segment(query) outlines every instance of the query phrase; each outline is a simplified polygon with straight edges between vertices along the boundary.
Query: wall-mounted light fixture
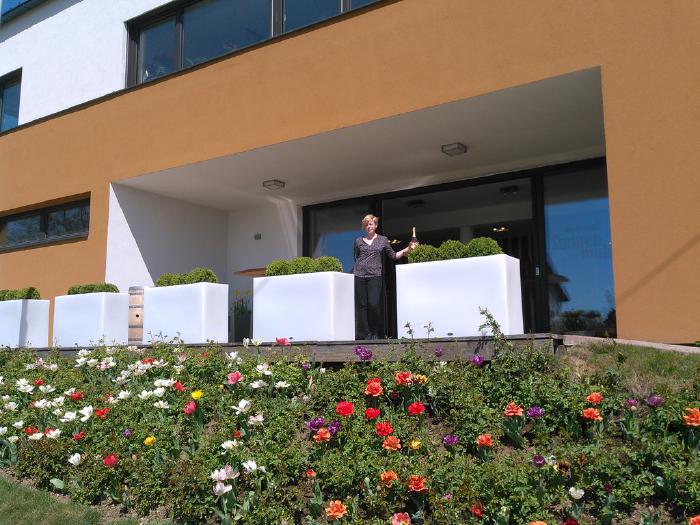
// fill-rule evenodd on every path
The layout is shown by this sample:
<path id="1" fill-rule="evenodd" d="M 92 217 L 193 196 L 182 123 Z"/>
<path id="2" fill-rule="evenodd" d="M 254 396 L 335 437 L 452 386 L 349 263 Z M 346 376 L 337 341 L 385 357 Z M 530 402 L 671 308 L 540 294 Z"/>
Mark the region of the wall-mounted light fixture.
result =
<path id="1" fill-rule="evenodd" d="M 284 188 L 286 184 L 284 181 L 276 179 L 269 179 L 271 180 L 266 180 L 262 182 L 262 186 L 267 189 L 272 190 L 277 190 L 282 189 Z"/>
<path id="2" fill-rule="evenodd" d="M 509 231 L 508 227 L 504 226 L 499 226 L 501 227 L 496 227 L 492 228 L 492 231 L 496 233 L 501 233 Z"/>
<path id="3" fill-rule="evenodd" d="M 466 153 L 468 148 L 465 144 L 458 142 L 455 143 L 445 144 L 441 146 L 441 151 L 445 154 L 449 156 L 454 156 L 461 155 Z"/>

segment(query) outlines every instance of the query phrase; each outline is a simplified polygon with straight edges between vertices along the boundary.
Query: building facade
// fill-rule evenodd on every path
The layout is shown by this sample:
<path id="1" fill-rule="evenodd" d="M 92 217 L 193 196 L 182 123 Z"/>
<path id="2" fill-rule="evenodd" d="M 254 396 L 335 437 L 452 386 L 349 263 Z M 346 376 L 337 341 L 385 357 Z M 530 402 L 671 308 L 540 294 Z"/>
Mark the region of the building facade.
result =
<path id="1" fill-rule="evenodd" d="M 700 281 L 696 269 L 700 254 L 700 94 L 699 90 L 700 4 L 691 0 L 675 2 L 497 2 L 482 0 L 185 0 L 167 3 L 156 0 L 1 0 L 0 39 L 0 288 L 38 287 L 45 299 L 64 294 L 71 284 L 106 281 L 120 286 L 151 285 L 160 274 L 210 266 L 233 289 L 251 288 L 250 279 L 234 273 L 298 255 L 337 255 L 350 270 L 352 241 L 366 212 L 381 216 L 383 232 L 401 247 L 415 226 L 424 244 L 489 235 L 520 260 L 526 330 L 618 335 L 625 338 L 680 343 L 700 340 Z M 387 311 L 392 322 L 392 296 L 387 294 Z"/>

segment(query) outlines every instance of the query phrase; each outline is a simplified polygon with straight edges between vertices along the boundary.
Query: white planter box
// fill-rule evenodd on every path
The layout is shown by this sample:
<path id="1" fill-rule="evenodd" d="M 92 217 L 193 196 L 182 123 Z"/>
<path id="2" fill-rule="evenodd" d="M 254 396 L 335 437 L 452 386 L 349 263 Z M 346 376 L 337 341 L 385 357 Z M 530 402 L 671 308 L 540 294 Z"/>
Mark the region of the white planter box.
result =
<path id="1" fill-rule="evenodd" d="M 499 324 L 505 335 L 523 334 L 523 324 L 519 260 L 503 254 L 490 256 L 400 265 L 396 267 L 397 299 L 397 332 L 399 336 L 406 336 L 405 324 L 409 321 L 414 331 L 414 337 L 427 337 L 427 332 L 424 327 L 430 322 L 435 330 L 430 337 L 461 337 L 485 335 L 478 328 L 486 319 L 479 313 L 479 307 L 487 308 Z"/>
<path id="2" fill-rule="evenodd" d="M 293 338 L 294 341 L 318 341 L 355 340 L 354 289 L 354 275 L 337 272 L 312 273 L 269 277 L 254 278 L 253 338 L 266 342 L 274 342 L 277 337 Z"/>
<path id="3" fill-rule="evenodd" d="M 197 283 L 163 287 L 144 288 L 143 339 L 146 342 L 162 338 L 168 340 L 178 337 L 185 343 L 199 344 L 211 341 L 222 343 L 228 342 L 228 285 L 215 283 Z"/>
<path id="4" fill-rule="evenodd" d="M 7 346 L 14 348 L 48 347 L 49 308 L 50 300 L 25 300 L 0 301 L 0 346 Z"/>
<path id="5" fill-rule="evenodd" d="M 59 296 L 55 298 L 54 315 L 54 343 L 57 347 L 90 346 L 95 346 L 102 340 L 106 344 L 128 344 L 128 307 L 129 295 L 125 293 L 117 293 L 99 292 L 93 293 Z"/>

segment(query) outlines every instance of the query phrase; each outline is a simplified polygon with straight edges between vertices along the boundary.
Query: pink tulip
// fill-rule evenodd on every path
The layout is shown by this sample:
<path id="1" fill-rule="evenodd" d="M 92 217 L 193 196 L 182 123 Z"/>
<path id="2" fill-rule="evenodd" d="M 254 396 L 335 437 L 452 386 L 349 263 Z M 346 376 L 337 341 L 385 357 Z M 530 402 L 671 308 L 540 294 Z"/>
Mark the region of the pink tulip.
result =
<path id="1" fill-rule="evenodd" d="M 244 377 L 239 371 L 235 371 L 228 374 L 228 384 L 236 384 L 244 379 Z"/>

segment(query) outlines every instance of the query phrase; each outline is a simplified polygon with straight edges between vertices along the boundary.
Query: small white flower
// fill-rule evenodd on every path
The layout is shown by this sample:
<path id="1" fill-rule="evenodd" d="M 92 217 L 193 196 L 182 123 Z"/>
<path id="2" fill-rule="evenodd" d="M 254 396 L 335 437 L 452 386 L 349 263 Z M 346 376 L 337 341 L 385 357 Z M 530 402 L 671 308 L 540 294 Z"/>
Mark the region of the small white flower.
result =
<path id="1" fill-rule="evenodd" d="M 270 375 L 272 375 L 272 373 L 269 369 L 269 364 L 267 363 L 263 363 L 256 366 L 256 371 L 261 374 L 269 376 Z"/>
<path id="2" fill-rule="evenodd" d="M 87 362 L 87 358 L 83 357 L 80 357 L 76 359 L 76 361 L 75 368 L 79 368 L 86 364 Z"/>
<path id="3" fill-rule="evenodd" d="M 11 443 L 15 443 L 18 441 L 19 437 L 15 435 L 11 436 L 10 436 L 6 439 Z"/>
<path id="4" fill-rule="evenodd" d="M 265 467 L 261 466 L 258 466 L 257 463 L 253 460 L 250 460 L 243 462 L 242 465 L 246 473 L 250 474 L 258 470 L 262 472 L 266 472 Z"/>
<path id="5" fill-rule="evenodd" d="M 73 411 L 66 411 L 64 415 L 60 420 L 62 423 L 66 423 L 74 421 L 77 417 L 77 413 Z"/>
<path id="6" fill-rule="evenodd" d="M 49 385 L 43 385 L 39 386 L 39 388 L 40 391 L 45 394 L 54 392 L 55 390 L 55 388 L 53 386 Z"/>
<path id="7" fill-rule="evenodd" d="M 157 387 L 161 387 L 168 388 L 172 387 L 175 383 L 176 381 L 173 379 L 158 379 L 154 381 L 154 386 Z"/>
<path id="8" fill-rule="evenodd" d="M 51 371 L 56 371 L 58 368 L 58 364 L 56 363 L 50 363 L 52 364 L 44 365 L 44 369 L 45 368 Z"/>
<path id="9" fill-rule="evenodd" d="M 77 352 L 78 357 L 85 357 L 91 355 L 92 351 L 87 349 L 82 349 Z"/>
<path id="10" fill-rule="evenodd" d="M 232 407 L 238 414 L 245 413 L 249 410 L 252 404 L 251 401 L 245 399 L 241 399 L 243 400 L 239 401 L 238 406 L 232 406 Z"/>
<path id="11" fill-rule="evenodd" d="M 50 429 L 46 434 L 47 437 L 51 439 L 57 439 L 61 434 L 61 430 L 59 429 Z"/>
<path id="12" fill-rule="evenodd" d="M 250 383 L 250 387 L 254 389 L 262 388 L 263 387 L 267 385 L 268 384 L 264 381 L 260 379 L 261 380 L 257 380 Z"/>
<path id="13" fill-rule="evenodd" d="M 184 367 L 183 365 L 173 365 L 173 369 L 177 375 L 181 374 Z"/>
<path id="14" fill-rule="evenodd" d="M 3 385 L 4 383 L 4 377 L 2 376 L 0 376 L 0 385 Z"/>
<path id="15" fill-rule="evenodd" d="M 63 396 L 58 396 L 51 401 L 51 405 L 54 407 L 59 407 L 64 405 L 65 401 L 65 397 Z"/>
<path id="16" fill-rule="evenodd" d="M 3 435 L 7 433 L 8 428 L 6 427 L 0 427 L 0 435 Z"/>
<path id="17" fill-rule="evenodd" d="M 88 359 L 86 363 L 88 366 L 93 367 L 99 363 L 99 362 L 97 359 L 93 358 L 89 359 Z"/>
<path id="18" fill-rule="evenodd" d="M 24 421 L 23 420 L 17 421 L 11 425 L 17 429 L 21 429 L 24 425 Z"/>
<path id="19" fill-rule="evenodd" d="M 575 500 L 579 500 L 583 497 L 585 493 L 583 489 L 576 488 L 572 486 L 569 490 L 569 495 Z"/>
<path id="20" fill-rule="evenodd" d="M 230 450 L 239 446 L 239 442 L 236 440 L 227 440 L 221 444 L 221 448 L 225 450 Z"/>
<path id="21" fill-rule="evenodd" d="M 254 416 L 249 416 L 248 420 L 249 424 L 254 426 L 257 425 L 262 425 L 264 421 L 264 415 L 261 413 L 259 413 Z"/>
<path id="22" fill-rule="evenodd" d="M 60 417 L 63 415 L 63 410 L 60 408 L 55 408 L 52 412 L 55 416 Z"/>
<path id="23" fill-rule="evenodd" d="M 1 396 L 0 399 L 2 402 L 6 402 L 11 400 L 11 396 L 6 394 Z"/>
<path id="24" fill-rule="evenodd" d="M 117 347 L 107 347 L 106 350 L 106 352 L 108 355 L 112 355 L 116 353 L 118 349 Z"/>
<path id="25" fill-rule="evenodd" d="M 325 374 L 326 372 L 326 368 L 322 367 L 318 369 L 319 373 L 321 374 Z"/>
<path id="26" fill-rule="evenodd" d="M 146 400 L 153 396 L 153 394 L 151 391 L 143 390 L 142 392 L 138 394 L 139 399 L 144 400 Z"/>
<path id="27" fill-rule="evenodd" d="M 18 408 L 18 404 L 15 402 L 11 401 L 9 402 L 8 402 L 4 405 L 4 409 L 10 411 L 14 411 Z"/>
<path id="28" fill-rule="evenodd" d="M 244 347 L 247 348 L 248 348 L 249 344 L 251 343 L 251 339 L 249 338 L 243 338 L 243 340 L 242 342 Z"/>
<path id="29" fill-rule="evenodd" d="M 226 353 L 225 355 L 226 359 L 230 361 L 237 361 L 238 359 L 238 352 L 232 351 L 234 352 Z"/>
<path id="30" fill-rule="evenodd" d="M 66 395 L 70 395 L 76 392 L 77 389 L 74 387 L 73 387 L 63 393 Z"/>
<path id="31" fill-rule="evenodd" d="M 68 462 L 74 466 L 78 466 L 81 462 L 82 457 L 80 453 L 74 453 L 76 454 L 72 454 L 68 459 Z"/>
<path id="32" fill-rule="evenodd" d="M 291 386 L 288 382 L 284 381 L 279 381 L 275 383 L 275 388 L 277 389 L 281 389 L 288 388 Z"/>
<path id="33" fill-rule="evenodd" d="M 118 393 L 117 398 L 117 399 L 121 400 L 125 400 L 129 398 L 131 395 L 130 391 L 126 390 L 122 390 Z"/>
<path id="34" fill-rule="evenodd" d="M 33 392 L 34 388 L 34 386 L 29 384 L 27 379 L 23 378 L 17 380 L 16 383 L 17 390 L 24 393 L 29 393 Z"/>
<path id="35" fill-rule="evenodd" d="M 49 401 L 45 399 L 41 399 L 34 402 L 34 407 L 39 409 L 41 410 L 50 407 L 50 401 Z"/>
<path id="36" fill-rule="evenodd" d="M 89 419 L 93 414 L 94 410 L 92 406 L 90 405 L 89 405 L 79 410 L 81 411 L 78 412 L 84 416 L 80 418 L 81 422 L 87 422 Z"/>
<path id="37" fill-rule="evenodd" d="M 251 342 L 254 346 L 258 347 L 260 346 L 262 341 L 259 339 L 252 339 Z"/>
<path id="38" fill-rule="evenodd" d="M 130 352 L 134 352 L 138 351 L 138 347 L 135 345 L 131 345 L 127 347 L 127 350 Z"/>
<path id="39" fill-rule="evenodd" d="M 32 363 L 25 365 L 25 370 L 32 370 L 36 368 L 36 364 Z"/>
<path id="40" fill-rule="evenodd" d="M 216 496 L 220 496 L 232 490 L 232 485 L 228 484 L 224 484 L 223 482 L 217 482 L 214 487 L 213 491 Z"/>
<path id="41" fill-rule="evenodd" d="M 152 393 L 155 396 L 161 398 L 165 393 L 165 388 L 161 387 L 157 387 L 159 388 L 154 389 Z"/>
<path id="42" fill-rule="evenodd" d="M 165 401 L 161 400 L 156 402 L 152 405 L 156 408 L 165 409 L 169 409 L 170 407 L 170 405 Z"/>
<path id="43" fill-rule="evenodd" d="M 37 441 L 40 440 L 43 436 L 44 435 L 40 432 L 36 432 L 28 436 L 28 439 L 31 440 Z"/>

